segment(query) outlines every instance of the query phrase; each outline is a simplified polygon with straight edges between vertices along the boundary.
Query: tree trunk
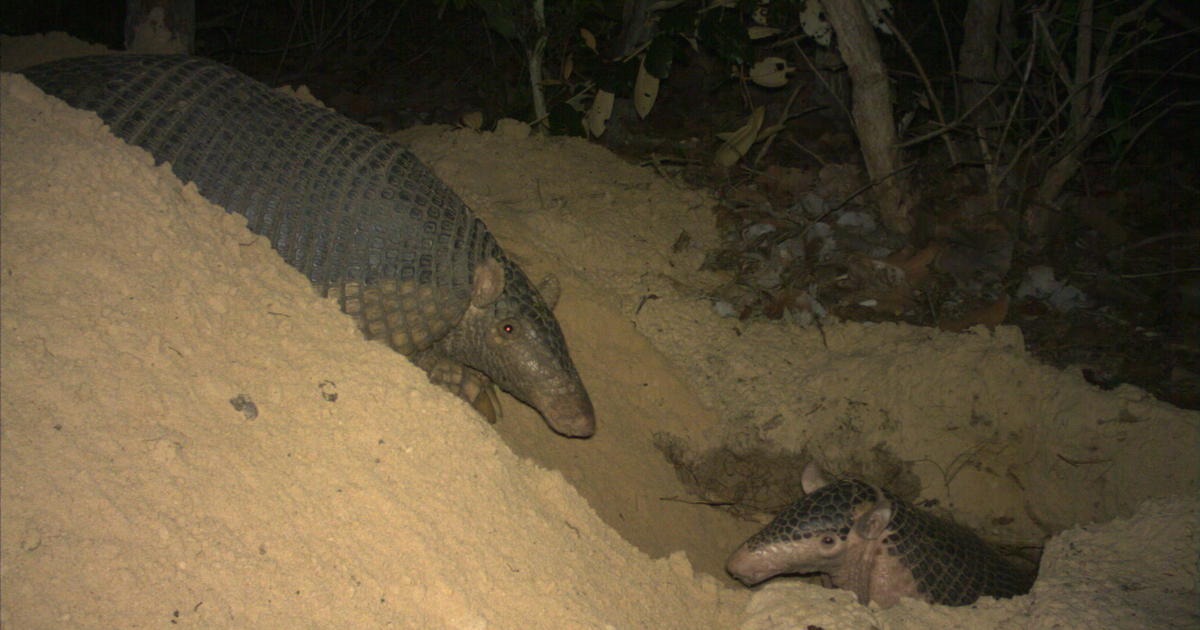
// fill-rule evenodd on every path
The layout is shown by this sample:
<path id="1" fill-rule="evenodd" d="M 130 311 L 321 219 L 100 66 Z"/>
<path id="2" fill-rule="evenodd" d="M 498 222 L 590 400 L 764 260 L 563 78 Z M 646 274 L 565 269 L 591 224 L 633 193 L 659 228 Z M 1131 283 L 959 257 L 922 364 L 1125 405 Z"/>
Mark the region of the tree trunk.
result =
<path id="1" fill-rule="evenodd" d="M 610 46 L 609 53 L 612 58 L 616 59 L 625 57 L 644 41 L 648 38 L 648 31 L 646 22 L 650 9 L 651 0 L 626 0 L 623 7 L 622 18 L 622 27 L 618 37 L 614 39 Z"/>
<path id="2" fill-rule="evenodd" d="M 995 83 L 1001 78 L 997 73 L 996 56 L 998 41 L 998 23 L 1001 10 L 1002 0 L 970 0 L 963 23 L 963 40 L 959 56 L 959 72 L 964 81 L 961 106 L 963 112 L 974 107 L 987 97 Z M 985 106 L 977 107 L 971 116 L 971 120 L 981 125 L 997 120 L 997 113 L 1001 108 Z"/>
<path id="3" fill-rule="evenodd" d="M 180 53 L 189 54 L 194 53 L 195 19 L 195 0 L 126 0 L 125 40 L 126 50 L 139 53 L 164 54 Z"/>
<path id="4" fill-rule="evenodd" d="M 548 118 L 543 87 L 543 62 L 544 52 L 548 37 L 546 28 L 544 0 L 532 0 L 534 20 L 536 27 L 532 45 L 528 50 L 528 68 L 530 81 L 532 101 L 534 108 L 534 119 L 533 132 L 539 135 L 546 135 L 549 128 Z"/>
<path id="5" fill-rule="evenodd" d="M 890 86 L 875 34 L 865 15 L 860 0 L 823 0 L 827 15 L 838 39 L 838 50 L 846 64 L 852 83 L 852 115 L 869 175 L 874 185 L 874 196 L 884 226 L 906 235 L 912 228 L 910 212 L 915 203 L 907 184 L 908 179 L 900 170 L 901 166 L 893 116 Z"/>

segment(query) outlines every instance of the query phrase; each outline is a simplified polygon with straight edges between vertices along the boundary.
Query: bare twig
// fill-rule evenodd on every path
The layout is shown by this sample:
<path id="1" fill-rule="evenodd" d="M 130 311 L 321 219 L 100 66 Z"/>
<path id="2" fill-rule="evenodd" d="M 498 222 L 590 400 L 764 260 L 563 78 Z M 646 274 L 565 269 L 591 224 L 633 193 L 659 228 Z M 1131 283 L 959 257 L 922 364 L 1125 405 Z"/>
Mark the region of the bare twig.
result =
<path id="1" fill-rule="evenodd" d="M 948 31 L 945 20 L 941 11 L 939 0 L 934 0 L 933 5 L 939 27 L 942 33 L 943 40 L 950 66 L 950 76 L 958 76 L 958 68 L 957 61 Z M 955 81 L 953 86 L 955 95 L 955 106 L 956 112 L 962 100 L 959 83 Z"/>
<path id="2" fill-rule="evenodd" d="M 801 82 L 797 81 L 778 119 L 776 125 L 782 127 L 789 118 L 789 113 L 803 86 Z M 757 154 L 750 164 L 753 166 L 764 157 L 769 150 L 774 140 L 778 133 L 770 135 L 761 145 Z"/>
<path id="3" fill-rule="evenodd" d="M 826 90 L 837 102 L 847 120 L 853 121 L 853 117 L 849 109 L 846 104 L 833 89 L 825 79 L 823 75 L 800 46 L 796 42 L 795 47 L 803 60 L 813 74 Z"/>
<path id="4" fill-rule="evenodd" d="M 877 14 L 887 25 L 906 52 L 917 71 L 925 88 L 927 97 L 939 123 L 945 126 L 945 117 L 940 100 L 932 86 L 923 66 L 901 31 L 889 17 L 882 11 Z M 944 135 L 942 136 L 952 164 L 959 164 L 958 152 L 954 143 Z"/>
<path id="5" fill-rule="evenodd" d="M 1113 170 L 1119 169 L 1128 154 L 1144 133 L 1156 122 L 1168 113 L 1180 106 L 1187 106 L 1180 103 L 1173 103 L 1161 109 L 1142 124 L 1130 138 L 1113 164 Z M 1141 110 L 1132 114 L 1120 123 L 1131 122 L 1140 113 L 1154 107 L 1173 94 L 1164 95 Z M 1117 125 L 1113 125 L 1101 131 L 1099 135 L 1103 136 Z"/>
<path id="6" fill-rule="evenodd" d="M 1133 279 L 1150 277 L 1154 277 L 1184 273 L 1193 273 L 1200 272 L 1200 267 L 1194 267 L 1188 268 L 1166 270 L 1155 272 L 1150 272 L 1134 274 L 1120 274 L 1119 277 L 1126 279 Z"/>
<path id="7" fill-rule="evenodd" d="M 970 116 L 993 94 L 1003 86 L 997 82 L 988 93 L 986 97 L 973 104 L 965 111 L 952 121 L 940 124 L 937 129 L 899 143 L 898 147 L 903 148 L 919 144 L 931 139 L 944 135 L 961 127 Z"/>
<path id="8" fill-rule="evenodd" d="M 823 167 L 829 163 L 826 160 L 818 154 L 808 148 L 795 140 L 791 138 L 786 139 L 796 147 L 814 159 Z"/>

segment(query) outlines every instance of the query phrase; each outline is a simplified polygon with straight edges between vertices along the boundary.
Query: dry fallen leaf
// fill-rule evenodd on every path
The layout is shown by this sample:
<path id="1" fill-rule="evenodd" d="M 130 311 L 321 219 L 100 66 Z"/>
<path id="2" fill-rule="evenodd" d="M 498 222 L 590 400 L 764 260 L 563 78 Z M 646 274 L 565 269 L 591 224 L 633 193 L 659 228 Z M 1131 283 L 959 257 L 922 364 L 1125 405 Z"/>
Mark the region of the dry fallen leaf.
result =
<path id="1" fill-rule="evenodd" d="M 751 40 L 767 38 L 774 36 L 782 32 L 782 30 L 778 28 L 765 26 L 752 26 L 747 29 L 747 32 Z"/>
<path id="2" fill-rule="evenodd" d="M 598 54 L 595 37 L 587 28 L 581 28 L 580 33 L 581 37 L 584 41 L 585 45 L 594 52 Z"/>
<path id="3" fill-rule="evenodd" d="M 573 70 L 573 53 L 567 55 L 563 63 L 561 78 L 564 82 L 569 80 Z"/>
<path id="4" fill-rule="evenodd" d="M 770 194 L 784 196 L 791 198 L 799 198 L 801 194 L 812 189 L 817 180 L 817 173 L 810 168 L 790 167 L 784 167 L 776 165 L 770 165 L 755 181 Z"/>
<path id="5" fill-rule="evenodd" d="M 483 116 L 481 112 L 477 111 L 471 111 L 463 114 L 461 118 L 462 125 L 467 128 L 478 131 L 482 128 L 483 122 Z"/>
<path id="6" fill-rule="evenodd" d="M 863 306 L 868 306 L 876 311 L 896 315 L 902 314 L 912 304 L 912 289 L 905 270 L 901 267 L 891 263 L 861 255 L 852 255 L 848 261 L 848 278 L 860 288 L 846 299 Z"/>
<path id="7" fill-rule="evenodd" d="M 633 96 L 635 108 L 640 118 L 645 118 L 650 112 L 655 102 L 659 90 L 660 80 L 649 72 L 645 66 L 645 57 L 643 56 L 635 83 Z"/>
<path id="8" fill-rule="evenodd" d="M 750 79 L 755 83 L 762 86 L 772 88 L 782 87 L 788 83 L 788 75 L 793 69 L 785 60 L 779 57 L 767 57 L 754 64 L 749 73 Z"/>
<path id="9" fill-rule="evenodd" d="M 941 244 L 934 243 L 915 253 L 911 253 L 907 248 L 901 250 L 885 259 L 889 264 L 893 265 L 903 271 L 906 281 L 910 287 L 916 287 L 923 283 L 929 274 L 929 267 L 941 249 Z"/>
<path id="10" fill-rule="evenodd" d="M 606 122 L 611 116 L 614 100 L 614 94 L 604 90 L 599 90 L 594 99 L 591 107 L 585 117 L 585 127 L 592 137 L 598 137 L 602 135 L 606 129 Z"/>
<path id="11" fill-rule="evenodd" d="M 959 318 L 938 323 L 940 328 L 950 332 L 961 332 L 980 324 L 993 328 L 1003 323 L 1006 319 L 1010 303 L 1009 297 L 1006 293 L 1001 298 L 989 305 L 970 312 Z"/>
<path id="12" fill-rule="evenodd" d="M 743 157 L 757 139 L 762 126 L 765 108 L 761 106 L 755 108 L 746 124 L 732 133 L 717 134 L 727 141 L 719 148 L 714 156 L 714 163 L 724 167 L 730 167 Z"/>

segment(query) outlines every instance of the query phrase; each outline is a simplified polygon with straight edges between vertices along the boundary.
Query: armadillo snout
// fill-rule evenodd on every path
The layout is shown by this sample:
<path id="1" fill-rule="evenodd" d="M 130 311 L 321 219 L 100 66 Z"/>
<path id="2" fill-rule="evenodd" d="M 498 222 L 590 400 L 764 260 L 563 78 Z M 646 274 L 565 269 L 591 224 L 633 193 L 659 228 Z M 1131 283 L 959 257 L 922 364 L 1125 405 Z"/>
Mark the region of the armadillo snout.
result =
<path id="1" fill-rule="evenodd" d="M 585 438 L 593 435 L 595 431 L 595 416 L 591 401 L 581 384 L 579 390 L 575 392 L 564 394 L 545 400 L 533 400 L 531 405 L 540 411 L 550 428 L 564 436 L 571 437 Z"/>
<path id="2" fill-rule="evenodd" d="M 775 553 L 763 548 L 754 549 L 744 543 L 727 560 L 726 569 L 732 576 L 747 586 L 752 586 L 782 573 L 788 572 L 788 568 L 785 555 L 780 553 Z"/>

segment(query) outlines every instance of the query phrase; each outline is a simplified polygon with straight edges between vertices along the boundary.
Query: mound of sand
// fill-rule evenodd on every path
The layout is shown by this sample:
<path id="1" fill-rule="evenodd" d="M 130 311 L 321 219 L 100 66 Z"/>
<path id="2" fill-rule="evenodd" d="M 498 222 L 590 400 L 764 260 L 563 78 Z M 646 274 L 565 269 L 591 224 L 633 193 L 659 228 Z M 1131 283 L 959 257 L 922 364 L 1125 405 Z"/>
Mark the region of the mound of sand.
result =
<path id="1" fill-rule="evenodd" d="M 553 271 L 564 285 L 558 315 L 597 410 L 600 432 L 591 440 L 566 440 L 551 433 L 531 409 L 505 398 L 502 422 L 491 428 L 390 349 L 361 339 L 350 322 L 235 217 L 209 204 L 143 152 L 113 139 L 95 117 L 48 98 L 18 75 L 2 77 L 0 197 L 0 624 L 6 627 L 107 627 L 173 623 L 207 627 L 634 628 L 1098 627 L 1184 627 L 1197 621 L 1197 429 L 1200 419 L 1126 387 L 1110 393 L 1028 359 L 1015 328 L 956 335 L 902 326 L 832 325 L 822 331 L 721 319 L 700 295 L 723 279 L 695 270 L 714 237 L 705 194 L 682 189 L 582 141 L 425 129 L 407 136 L 416 151 L 486 219 L 499 239 L 533 277 Z M 685 468 L 682 482 L 659 449 L 665 439 L 691 464 L 714 452 L 805 453 L 837 472 L 892 475 L 994 539 L 1030 545 L 1081 523 L 1113 521 L 1051 538 L 1032 595 L 954 610 L 911 602 L 883 612 L 800 580 L 778 580 L 751 595 L 721 572 L 723 558 L 759 525 L 697 503 L 695 493 L 722 491 Z M 22 67 L 22 46 L 45 52 L 46 40 L 5 40 L 0 62 L 6 70 Z M 691 245 L 672 247 L 686 230 Z"/>
<path id="2" fill-rule="evenodd" d="M 653 562 L 604 524 L 562 477 L 516 457 L 487 424 L 387 347 L 365 341 L 332 302 L 318 299 L 301 276 L 244 227 L 244 221 L 206 202 L 148 156 L 110 137 L 96 118 L 51 102 L 20 76 L 3 77 L 3 348 L 3 526 L 0 530 L 6 627 L 134 627 L 177 620 L 201 627 L 285 627 L 566 628 L 640 627 L 651 617 L 656 627 L 699 628 L 717 619 L 729 624 L 745 593 L 720 587 L 712 576 L 694 577 L 685 557 Z M 240 395 L 255 403 L 256 416 L 230 404 Z M 633 604 L 631 588 L 648 596 Z"/>

